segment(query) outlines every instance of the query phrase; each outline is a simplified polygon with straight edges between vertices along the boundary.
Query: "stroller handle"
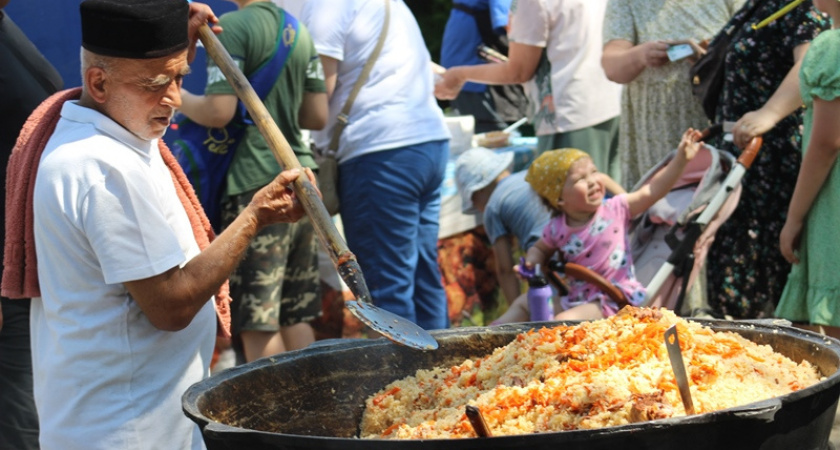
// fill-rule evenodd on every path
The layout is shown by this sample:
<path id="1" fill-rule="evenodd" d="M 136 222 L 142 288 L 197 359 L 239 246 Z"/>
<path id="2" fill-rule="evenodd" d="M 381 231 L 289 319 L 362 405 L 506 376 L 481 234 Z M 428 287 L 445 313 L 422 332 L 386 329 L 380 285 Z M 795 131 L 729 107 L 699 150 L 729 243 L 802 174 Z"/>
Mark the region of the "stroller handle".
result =
<path id="1" fill-rule="evenodd" d="M 747 170 L 750 168 L 760 149 L 763 143 L 763 138 L 760 136 L 754 136 L 748 143 L 737 160 L 737 162 L 744 166 Z M 715 137 L 724 132 L 723 124 L 714 124 L 702 131 L 701 132 L 701 139 L 706 140 Z"/>
<path id="2" fill-rule="evenodd" d="M 621 308 L 629 304 L 629 302 L 622 291 L 602 276 L 584 266 L 573 263 L 565 263 L 558 261 L 550 261 L 548 264 L 549 272 L 549 278 L 556 282 L 560 282 L 554 277 L 552 272 L 564 273 L 573 278 L 592 284 L 603 292 Z"/>
<path id="3" fill-rule="evenodd" d="M 686 264 L 693 265 L 694 247 L 699 237 L 722 208 L 729 197 L 739 186 L 744 175 L 756 158 L 763 143 L 763 139 L 760 135 L 751 139 L 722 182 L 720 188 L 708 202 L 700 214 L 691 220 L 684 236 L 677 242 L 670 246 L 672 251 L 666 262 L 656 273 L 647 286 L 647 295 L 643 306 L 649 306 L 673 272 L 677 266 L 682 267 Z M 700 133 L 703 139 L 716 136 L 724 131 L 722 125 L 716 124 Z M 682 305 L 683 297 L 688 286 L 684 284 L 683 289 L 679 291 L 674 310 L 680 312 Z"/>
<path id="4" fill-rule="evenodd" d="M 761 136 L 757 136 L 752 138 L 745 149 L 738 158 L 737 162 L 744 166 L 748 170 L 758 154 L 763 142 L 763 138 Z"/>

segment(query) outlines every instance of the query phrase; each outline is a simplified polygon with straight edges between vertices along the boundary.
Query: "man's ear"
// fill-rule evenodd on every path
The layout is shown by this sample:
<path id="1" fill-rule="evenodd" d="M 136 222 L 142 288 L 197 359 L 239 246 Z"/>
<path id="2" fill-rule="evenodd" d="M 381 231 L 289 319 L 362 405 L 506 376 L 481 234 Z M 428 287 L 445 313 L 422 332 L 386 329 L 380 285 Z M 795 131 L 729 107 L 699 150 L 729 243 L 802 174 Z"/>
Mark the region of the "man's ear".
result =
<path id="1" fill-rule="evenodd" d="M 97 67 L 90 67 L 84 74 L 85 79 L 83 84 L 87 87 L 86 92 L 96 103 L 100 104 L 104 103 L 107 97 L 107 90 L 110 86 L 110 80 L 108 79 L 108 75 L 104 69 Z"/>

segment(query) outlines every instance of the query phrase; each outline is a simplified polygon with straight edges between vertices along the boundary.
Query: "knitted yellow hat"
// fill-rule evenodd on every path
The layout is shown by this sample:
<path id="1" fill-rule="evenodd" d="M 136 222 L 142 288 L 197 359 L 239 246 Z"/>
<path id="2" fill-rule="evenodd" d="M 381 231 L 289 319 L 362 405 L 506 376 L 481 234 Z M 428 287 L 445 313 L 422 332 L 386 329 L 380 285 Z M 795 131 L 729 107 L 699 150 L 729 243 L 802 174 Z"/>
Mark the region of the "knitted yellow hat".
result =
<path id="1" fill-rule="evenodd" d="M 525 178 L 535 192 L 554 206 L 560 200 L 568 172 L 574 162 L 589 155 L 582 150 L 571 148 L 560 149 L 547 151 L 543 153 L 531 163 Z"/>

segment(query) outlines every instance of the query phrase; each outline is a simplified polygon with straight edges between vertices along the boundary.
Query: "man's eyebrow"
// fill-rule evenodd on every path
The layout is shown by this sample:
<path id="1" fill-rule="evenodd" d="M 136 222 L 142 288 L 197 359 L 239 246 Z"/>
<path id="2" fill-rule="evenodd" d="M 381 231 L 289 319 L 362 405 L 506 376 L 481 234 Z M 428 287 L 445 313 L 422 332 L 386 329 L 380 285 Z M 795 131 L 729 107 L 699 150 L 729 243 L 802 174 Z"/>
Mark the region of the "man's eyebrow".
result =
<path id="1" fill-rule="evenodd" d="M 162 74 L 155 77 L 148 77 L 142 78 L 137 81 L 140 86 L 145 86 L 152 87 L 165 85 L 170 83 L 172 79 L 168 76 Z M 185 76 L 191 72 L 190 68 L 188 66 L 180 71 L 179 76 Z"/>

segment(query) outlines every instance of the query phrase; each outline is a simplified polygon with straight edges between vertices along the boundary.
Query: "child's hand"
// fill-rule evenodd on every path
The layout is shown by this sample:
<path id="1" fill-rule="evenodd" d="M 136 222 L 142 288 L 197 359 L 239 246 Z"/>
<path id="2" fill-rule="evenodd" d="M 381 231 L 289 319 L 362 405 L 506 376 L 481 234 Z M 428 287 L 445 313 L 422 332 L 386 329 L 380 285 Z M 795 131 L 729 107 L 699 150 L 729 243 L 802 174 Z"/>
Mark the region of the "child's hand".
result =
<path id="1" fill-rule="evenodd" d="M 692 160 L 698 152 L 702 144 L 701 138 L 702 134 L 701 132 L 690 127 L 683 135 L 678 148 L 678 156 L 684 157 L 686 161 Z"/>
<path id="2" fill-rule="evenodd" d="M 535 274 L 534 264 L 530 263 L 524 257 L 520 257 L 520 264 L 514 266 L 514 272 L 517 274 L 519 278 L 527 280 L 533 277 Z"/>
<path id="3" fill-rule="evenodd" d="M 649 183 L 645 184 L 639 189 L 628 194 L 626 198 L 629 208 L 631 217 L 639 214 L 648 209 L 657 201 L 665 196 L 682 174 L 686 167 L 688 162 L 696 156 L 702 144 L 701 139 L 702 133 L 690 127 L 683 135 L 675 156 L 668 163 L 663 169 L 654 175 Z"/>

